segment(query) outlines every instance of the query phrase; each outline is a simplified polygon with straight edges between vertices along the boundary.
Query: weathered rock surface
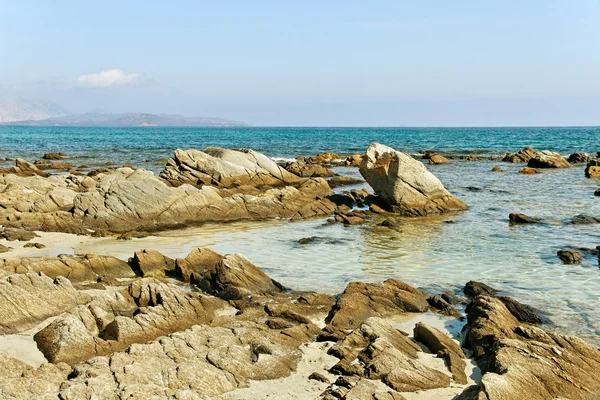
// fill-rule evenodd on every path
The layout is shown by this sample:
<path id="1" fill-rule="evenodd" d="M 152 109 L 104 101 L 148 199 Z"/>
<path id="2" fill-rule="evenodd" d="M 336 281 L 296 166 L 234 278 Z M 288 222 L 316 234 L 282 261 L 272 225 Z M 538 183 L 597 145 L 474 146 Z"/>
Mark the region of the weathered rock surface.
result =
<path id="1" fill-rule="evenodd" d="M 176 268 L 176 261 L 154 250 L 146 249 L 140 251 L 136 251 L 133 257 L 128 261 L 137 275 L 144 277 L 152 277 L 163 278 L 171 273 L 172 275 Z"/>
<path id="2" fill-rule="evenodd" d="M 0 231 L 0 237 L 9 241 L 29 241 L 39 236 L 35 232 L 19 229 L 10 228 L 6 228 Z"/>
<path id="3" fill-rule="evenodd" d="M 328 180 L 328 182 L 331 188 L 334 188 L 342 186 L 351 185 L 362 183 L 364 183 L 364 181 L 360 179 L 347 176 L 334 176 Z"/>
<path id="4" fill-rule="evenodd" d="M 600 391 L 600 383 L 596 378 L 596 373 L 600 365 L 600 350 L 588 345 L 580 339 L 548 332 L 536 327 L 521 324 L 508 310 L 500 300 L 485 296 L 480 296 L 475 298 L 468 308 L 468 321 L 465 345 L 473 350 L 473 355 L 484 374 L 480 384 L 478 396 L 484 399 L 518 399 L 525 398 L 535 400 L 558 398 L 581 399 L 596 399 Z"/>
<path id="5" fill-rule="evenodd" d="M 527 166 L 531 168 L 567 168 L 571 166 L 569 162 L 563 157 L 558 153 L 545 150 L 539 152 L 533 157 L 529 159 Z"/>
<path id="6" fill-rule="evenodd" d="M 247 185 L 256 186 L 279 186 L 287 184 L 298 184 L 303 180 L 281 167 L 268 157 L 262 154 L 249 149 L 237 150 L 232 150 L 214 147 L 209 147 L 202 151 L 193 149 L 187 150 L 175 150 L 174 158 L 169 160 L 164 170 L 160 173 L 160 177 L 166 180 L 174 186 L 178 186 L 182 184 L 189 184 L 197 186 L 208 185 L 228 188 Z"/>
<path id="7" fill-rule="evenodd" d="M 285 170 L 295 175 L 302 177 L 330 177 L 334 175 L 334 172 L 320 164 L 308 164 L 302 161 L 296 161 L 294 162 L 288 162 L 284 167 Z"/>
<path id="8" fill-rule="evenodd" d="M 139 169 L 120 168 L 108 174 L 100 174 L 94 177 L 95 185 L 88 189 L 82 185 L 89 177 L 62 176 L 45 179 L 38 177 L 30 178 L 0 177 L 0 206 L 4 207 L 6 218 L 5 226 L 24 228 L 32 230 L 59 231 L 88 234 L 92 231 L 119 233 L 133 231 L 151 231 L 204 222 L 278 218 L 299 219 L 332 214 L 336 205 L 326 198 L 333 193 L 324 178 L 307 179 L 297 187 L 288 186 L 251 194 L 231 193 L 209 186 L 198 188 L 185 184 L 175 188 L 168 186 L 151 172 Z"/>
<path id="9" fill-rule="evenodd" d="M 338 339 L 350 330 L 354 329 L 369 317 L 376 316 L 386 316 L 411 312 L 425 312 L 429 307 L 427 300 L 429 296 L 423 292 L 399 280 L 389 279 L 382 283 L 372 283 L 350 282 L 330 312 L 326 320 L 327 324 L 320 338 L 325 339 L 334 338 Z"/>
<path id="10" fill-rule="evenodd" d="M 65 362 L 71 364 L 124 349 L 134 343 L 145 343 L 174 332 L 182 331 L 196 324 L 207 323 L 215 317 L 214 311 L 220 303 L 214 299 L 187 292 L 173 285 L 162 283 L 153 279 L 146 278 L 135 281 L 128 286 L 128 296 L 138 307 L 131 317 L 116 315 L 108 311 L 103 312 L 97 309 L 81 309 L 72 315 L 60 317 L 37 333 L 34 338 L 40 350 L 51 363 Z"/>
<path id="11" fill-rule="evenodd" d="M 60 276 L 66 277 L 72 282 L 95 281 L 102 277 L 123 278 L 134 278 L 136 275 L 129 265 L 125 262 L 114 257 L 89 254 L 85 255 L 60 255 L 56 257 L 31 257 L 4 259 L 0 259 L 0 274 L 9 274 L 42 273 L 47 276 L 54 279 Z"/>
<path id="12" fill-rule="evenodd" d="M 518 171 L 519 174 L 528 175 L 533 175 L 538 174 L 538 172 L 535 168 L 525 167 Z"/>
<path id="13" fill-rule="evenodd" d="M 43 159 L 46 160 L 58 160 L 67 159 L 68 157 L 65 153 L 59 152 L 56 152 L 52 153 L 46 153 L 43 155 Z"/>
<path id="14" fill-rule="evenodd" d="M 588 178 L 600 178 L 600 160 L 596 159 L 597 160 L 591 160 L 587 165 L 585 171 L 585 176 Z"/>
<path id="15" fill-rule="evenodd" d="M 527 163 L 529 160 L 537 155 L 537 151 L 530 147 L 525 147 L 518 152 L 505 155 L 505 157 L 501 160 L 505 162 L 520 163 Z"/>
<path id="16" fill-rule="evenodd" d="M 432 165 L 447 164 L 449 163 L 449 160 L 445 157 L 439 154 L 432 154 L 429 159 L 428 164 Z"/>
<path id="17" fill-rule="evenodd" d="M 460 345 L 447 335 L 439 330 L 419 321 L 414 328 L 414 339 L 428 347 L 432 352 L 445 359 L 446 364 L 452 374 L 453 380 L 460 384 L 467 384 L 467 377 L 465 373 L 466 364 L 465 359 L 465 355 Z"/>
<path id="18" fill-rule="evenodd" d="M 75 290 L 67 278 L 59 277 L 53 280 L 42 274 L 27 273 L 7 276 L 0 279 L 0 334 L 6 334 L 20 332 L 36 326 L 48 318 L 69 310 L 77 305 L 89 301 L 89 297 Z"/>
<path id="19" fill-rule="evenodd" d="M 395 212 L 411 216 L 420 216 L 451 211 L 463 210 L 467 208 L 465 203 L 457 199 L 445 189 L 441 182 L 421 163 L 408 155 L 378 143 L 370 144 L 360 167 L 360 172 L 382 201 Z"/>
<path id="20" fill-rule="evenodd" d="M 23 177 L 34 176 L 39 176 L 46 177 L 49 175 L 32 163 L 23 159 L 17 158 L 15 162 L 15 166 L 8 168 L 0 169 L 0 174 L 11 174 Z"/>

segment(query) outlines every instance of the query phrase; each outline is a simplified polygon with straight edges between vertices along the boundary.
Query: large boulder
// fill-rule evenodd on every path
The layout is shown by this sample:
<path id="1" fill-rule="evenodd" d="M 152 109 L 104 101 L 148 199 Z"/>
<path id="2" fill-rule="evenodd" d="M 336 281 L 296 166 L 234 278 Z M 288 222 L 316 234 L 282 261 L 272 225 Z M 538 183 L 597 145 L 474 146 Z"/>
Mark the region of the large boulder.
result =
<path id="1" fill-rule="evenodd" d="M 527 166 L 531 168 L 567 168 L 571 166 L 569 162 L 563 157 L 558 153 L 546 150 L 538 152 L 533 158 L 529 159 Z"/>
<path id="2" fill-rule="evenodd" d="M 573 164 L 578 163 L 586 163 L 590 161 L 591 159 L 588 154 L 584 153 L 574 153 L 569 156 L 567 160 L 568 162 Z"/>
<path id="3" fill-rule="evenodd" d="M 596 159 L 597 160 L 591 160 L 587 165 L 585 171 L 585 176 L 588 178 L 600 178 L 600 160 Z"/>
<path id="4" fill-rule="evenodd" d="M 580 399 L 597 399 L 600 392 L 600 382 L 597 378 L 597 372 L 600 367 L 600 351 L 577 338 L 544 331 L 542 329 L 519 322 L 499 299 L 478 295 L 468 307 L 468 320 L 466 332 L 465 346 L 473 350 L 473 356 L 484 374 L 478 390 L 481 398 L 492 400 L 497 399 L 525 399 L 538 400 L 559 398 Z"/>
<path id="5" fill-rule="evenodd" d="M 276 164 L 273 160 L 262 154 L 249 149 L 233 150 L 214 147 L 209 147 L 202 151 L 193 149 L 185 150 L 179 149 L 175 151 L 174 158 L 169 160 L 167 165 L 159 176 L 175 187 L 185 183 L 198 186 L 209 185 L 228 188 L 246 185 L 257 186 L 277 186 L 300 183 L 302 179 Z"/>
<path id="6" fill-rule="evenodd" d="M 389 208 L 398 213 L 411 216 L 419 216 L 467 209 L 467 205 L 454 197 L 451 193 L 447 191 L 439 180 L 420 162 L 408 155 L 378 143 L 374 143 L 369 146 L 360 167 L 360 173 L 374 190 L 378 196 Z"/>
<path id="7" fill-rule="evenodd" d="M 506 162 L 519 163 L 527 163 L 529 160 L 537 155 L 537 151 L 532 148 L 528 146 L 518 151 L 520 152 L 507 154 L 503 157 L 502 161 Z"/>

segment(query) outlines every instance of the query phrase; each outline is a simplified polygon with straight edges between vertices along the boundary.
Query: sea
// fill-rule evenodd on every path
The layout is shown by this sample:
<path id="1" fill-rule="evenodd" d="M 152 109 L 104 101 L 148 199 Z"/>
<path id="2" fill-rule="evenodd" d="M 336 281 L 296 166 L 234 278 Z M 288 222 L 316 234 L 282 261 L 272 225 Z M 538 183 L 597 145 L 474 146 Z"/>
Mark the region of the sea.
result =
<path id="1" fill-rule="evenodd" d="M 175 149 L 214 146 L 230 148 L 252 148 L 279 161 L 330 151 L 340 154 L 363 153 L 371 142 L 379 142 L 411 154 L 432 149 L 446 155 L 478 155 L 487 158 L 482 161 L 452 160 L 448 165 L 427 166 L 453 194 L 468 204 L 468 210 L 460 213 L 424 218 L 403 218 L 398 228 L 390 229 L 373 223 L 348 227 L 338 224 L 327 224 L 324 219 L 291 222 L 282 220 L 208 225 L 161 233 L 157 236 L 127 241 L 116 241 L 109 238 L 74 248 L 72 252 L 97 252 L 126 258 L 139 248 L 152 248 L 171 256 L 184 256 L 195 247 L 207 246 L 221 253 L 242 253 L 276 280 L 292 289 L 339 293 L 351 281 L 380 281 L 390 278 L 400 279 L 434 294 L 449 290 L 458 293 L 468 280 L 481 281 L 518 300 L 539 309 L 546 321 L 546 328 L 565 334 L 576 335 L 600 347 L 600 273 L 598 257 L 593 251 L 600 243 L 600 224 L 578 225 L 569 223 L 572 217 L 581 214 L 600 217 L 600 197 L 593 196 L 600 180 L 585 178 L 583 163 L 567 169 L 545 170 L 536 175 L 522 175 L 517 172 L 524 165 L 499 162 L 496 158 L 507 152 L 514 152 L 526 146 L 556 151 L 566 156 L 577 151 L 595 155 L 600 149 L 600 127 L 428 128 L 286 128 L 267 127 L 171 128 L 159 127 L 113 128 L 0 126 L 0 166 L 10 166 L 18 156 L 33 161 L 48 152 L 63 152 L 69 155 L 69 163 L 97 167 L 111 161 L 117 165 L 126 163 L 158 173 Z M 581 265 L 563 265 L 555 253 L 562 249 L 584 249 Z M 510 225 L 507 216 L 514 211 L 544 219 L 542 224 Z M 338 167 L 335 173 L 359 177 L 357 168 Z M 308 237 L 318 237 L 314 244 L 300 245 L 297 240 Z M 489 171 L 497 164 L 504 170 L 500 174 Z M 366 183 L 336 190 L 367 187 Z"/>

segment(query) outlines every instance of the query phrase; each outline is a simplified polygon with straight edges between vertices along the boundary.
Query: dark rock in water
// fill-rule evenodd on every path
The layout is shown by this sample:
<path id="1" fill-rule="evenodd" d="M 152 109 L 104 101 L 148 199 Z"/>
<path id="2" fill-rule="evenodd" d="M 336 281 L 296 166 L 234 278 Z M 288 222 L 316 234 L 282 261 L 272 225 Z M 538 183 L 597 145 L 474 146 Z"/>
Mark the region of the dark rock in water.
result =
<path id="1" fill-rule="evenodd" d="M 596 196 L 600 196 L 600 188 L 599 188 L 595 190 L 594 195 Z"/>
<path id="2" fill-rule="evenodd" d="M 3 238 L 9 241 L 29 241 L 39 236 L 34 232 L 21 229 L 11 228 L 7 228 L 0 232 L 0 238 Z"/>
<path id="3" fill-rule="evenodd" d="M 521 173 L 519 174 L 530 175 L 538 174 L 538 171 L 536 169 L 528 167 L 524 167 L 517 172 Z"/>
<path id="4" fill-rule="evenodd" d="M 537 151 L 530 147 L 525 147 L 518 152 L 505 155 L 505 157 L 501 160 L 505 162 L 518 163 L 525 163 L 529 161 L 529 160 L 537 155 Z"/>
<path id="5" fill-rule="evenodd" d="M 513 213 L 509 214 L 509 222 L 512 224 L 517 224 L 536 223 L 541 223 L 542 221 L 540 218 L 527 216 L 527 215 L 519 213 Z"/>
<path id="6" fill-rule="evenodd" d="M 441 313 L 448 316 L 452 316 L 458 318 L 462 318 L 462 315 L 448 302 L 440 296 L 430 296 L 427 301 L 431 307 L 437 310 Z"/>
<path id="7" fill-rule="evenodd" d="M 533 168 L 566 168 L 570 167 L 570 163 L 558 153 L 545 150 L 537 153 L 537 155 L 529 160 L 527 166 Z"/>
<path id="8" fill-rule="evenodd" d="M 475 281 L 468 281 L 463 290 L 466 296 L 473 297 L 483 295 L 495 296 L 497 291 L 489 286 L 483 283 Z"/>
<path id="9" fill-rule="evenodd" d="M 510 297 L 504 296 L 497 297 L 506 307 L 519 321 L 534 324 L 540 324 L 544 321 L 542 319 L 533 308 L 527 305 L 522 304 L 514 299 Z"/>
<path id="10" fill-rule="evenodd" d="M 493 166 L 495 167 L 492 167 L 491 171 L 494 172 L 501 172 L 503 171 L 501 167 L 497 166 Z"/>
<path id="11" fill-rule="evenodd" d="M 473 186 L 469 186 L 464 189 L 466 189 L 470 191 L 481 191 L 482 189 L 478 187 Z"/>
<path id="12" fill-rule="evenodd" d="M 380 226 L 391 227 L 395 227 L 401 224 L 399 222 L 397 219 L 390 217 L 384 220 L 379 224 Z"/>
<path id="13" fill-rule="evenodd" d="M 581 262 L 582 255 L 578 252 L 569 250 L 560 250 L 557 252 L 557 256 L 559 257 L 563 264 L 577 264 Z"/>
<path id="14" fill-rule="evenodd" d="M 585 163 L 590 161 L 590 157 L 585 153 L 574 153 L 569 156 L 568 161 L 570 163 Z"/>
<path id="15" fill-rule="evenodd" d="M 56 160 L 67 159 L 68 157 L 65 153 L 59 152 L 55 152 L 57 153 L 47 153 L 43 155 L 43 159 L 48 160 Z"/>
<path id="16" fill-rule="evenodd" d="M 322 243 L 327 244 L 337 244 L 341 243 L 341 240 L 333 238 L 327 238 L 315 236 L 311 236 L 313 237 L 309 237 L 303 238 L 297 241 L 297 243 L 302 245 L 313 244 L 318 244 Z"/>
<path id="17" fill-rule="evenodd" d="M 570 223 L 573 224 L 593 224 L 600 223 L 600 218 L 590 216 L 586 215 L 577 215 L 572 218 Z"/>
<path id="18" fill-rule="evenodd" d="M 600 159 L 595 159 L 597 160 L 593 160 L 589 161 L 586 167 L 585 172 L 585 176 L 588 178 L 600 178 Z"/>

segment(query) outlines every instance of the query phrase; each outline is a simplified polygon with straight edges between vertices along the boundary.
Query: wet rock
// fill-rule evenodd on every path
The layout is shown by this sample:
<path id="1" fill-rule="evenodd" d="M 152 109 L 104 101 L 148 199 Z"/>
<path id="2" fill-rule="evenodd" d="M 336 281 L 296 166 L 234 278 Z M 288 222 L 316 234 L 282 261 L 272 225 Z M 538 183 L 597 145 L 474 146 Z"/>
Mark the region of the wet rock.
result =
<path id="1" fill-rule="evenodd" d="M 501 172 L 503 171 L 501 167 L 497 166 L 493 166 L 495 167 L 492 167 L 491 171 L 494 172 Z"/>
<path id="2" fill-rule="evenodd" d="M 517 213 L 512 213 L 510 214 L 509 215 L 509 223 L 512 224 L 526 224 L 541 223 L 542 221 L 540 218 L 527 216 L 528 215 Z"/>
<path id="3" fill-rule="evenodd" d="M 338 187 L 363 183 L 364 181 L 360 179 L 347 176 L 334 176 L 328 180 L 328 182 L 331 188 L 335 188 Z"/>
<path id="4" fill-rule="evenodd" d="M 446 364 L 452 374 L 453 379 L 456 383 L 463 384 L 467 384 L 467 377 L 465 371 L 466 366 L 465 355 L 460 345 L 438 329 L 429 326 L 419 321 L 415 326 L 414 331 L 414 335 L 415 339 L 429 348 L 432 352 L 445 359 Z"/>
<path id="5" fill-rule="evenodd" d="M 75 166 L 71 164 L 58 162 L 54 162 L 48 166 L 48 169 L 63 170 L 67 170 L 75 168 Z"/>
<path id="6" fill-rule="evenodd" d="M 284 169 L 291 173 L 301 177 L 330 177 L 334 175 L 333 171 L 319 164 L 307 164 L 304 162 L 298 161 L 293 162 L 289 162 L 285 164 Z"/>
<path id="7" fill-rule="evenodd" d="M 221 254 L 215 252 L 207 248 L 197 248 L 190 252 L 185 259 L 176 259 L 176 275 L 186 282 L 199 283 L 203 281 L 208 276 L 216 271 L 217 264 L 224 258 Z"/>
<path id="8" fill-rule="evenodd" d="M 133 258 L 131 258 L 129 262 L 134 272 L 141 277 L 154 277 L 163 278 L 170 273 L 173 273 L 176 268 L 176 264 L 175 260 L 163 255 L 157 251 L 148 249 L 135 252 Z"/>
<path id="9" fill-rule="evenodd" d="M 585 153 L 574 153 L 569 156 L 567 160 L 568 162 L 573 164 L 578 163 L 586 163 L 590 161 L 591 160 L 589 156 Z"/>
<path id="10" fill-rule="evenodd" d="M 344 163 L 345 166 L 358 167 L 359 167 L 361 163 L 364 156 L 365 155 L 359 154 L 355 154 L 347 157 Z"/>
<path id="11" fill-rule="evenodd" d="M 209 185 L 228 188 L 246 185 L 257 186 L 267 185 L 272 186 L 280 186 L 286 184 L 298 184 L 303 180 L 279 166 L 271 159 L 262 154 L 249 149 L 237 150 L 231 150 L 215 147 L 209 147 L 202 151 L 193 149 L 187 150 L 175 150 L 174 158 L 169 160 L 164 170 L 160 173 L 160 177 L 176 187 L 185 183 L 198 186 Z"/>
<path id="12" fill-rule="evenodd" d="M 484 373 L 480 386 L 480 394 L 489 399 L 540 399 L 565 398 L 580 399 L 593 398 L 600 390 L 600 383 L 596 378 L 596 372 L 600 366 L 600 351 L 588 345 L 580 339 L 548 332 L 536 327 L 522 324 L 513 316 L 499 299 L 483 296 L 477 296 L 468 309 L 468 322 L 465 342 L 473 351 L 473 356 Z"/>
<path id="13" fill-rule="evenodd" d="M 432 154 L 429 159 L 428 164 L 433 165 L 448 164 L 449 162 L 449 160 L 443 156 L 442 156 L 438 154 Z"/>
<path id="14" fill-rule="evenodd" d="M 539 316 L 536 310 L 529 306 L 521 303 L 510 297 L 505 296 L 501 296 L 497 298 L 502 302 L 512 315 L 516 317 L 520 322 L 524 322 L 532 324 L 539 324 L 543 323 L 543 319 Z"/>
<path id="15" fill-rule="evenodd" d="M 381 200 L 395 212 L 411 216 L 420 216 L 451 211 L 463 210 L 467 208 L 466 204 L 456 198 L 445 189 L 440 181 L 420 162 L 405 154 L 383 145 L 376 143 L 369 146 L 360 168 L 360 173 L 374 190 Z"/>
<path id="16" fill-rule="evenodd" d="M 392 217 L 389 217 L 382 221 L 379 225 L 387 227 L 395 227 L 400 225 L 400 222 L 396 219 Z"/>
<path id="17" fill-rule="evenodd" d="M 452 316 L 456 318 L 462 318 L 462 315 L 448 302 L 440 296 L 430 296 L 427 300 L 430 306 L 435 310 L 436 310 L 442 314 L 449 316 Z"/>
<path id="18" fill-rule="evenodd" d="M 46 177 L 50 176 L 32 163 L 27 161 L 23 159 L 17 158 L 15 161 L 15 166 L 5 169 L 0 170 L 0 172 L 16 175 L 22 177 L 37 176 Z"/>
<path id="19" fill-rule="evenodd" d="M 600 197 L 600 188 L 599 188 L 595 190 L 594 195 L 598 197 L 599 195 Z"/>
<path id="20" fill-rule="evenodd" d="M 0 237 L 9 241 L 29 241 L 39 236 L 35 232 L 24 230 L 22 229 L 6 228 L 2 231 L 0 231 Z"/>
<path id="21" fill-rule="evenodd" d="M 43 159 L 48 160 L 59 160 L 66 159 L 69 157 L 64 153 L 60 152 L 57 152 L 53 153 L 47 153 L 43 155 Z"/>
<path id="22" fill-rule="evenodd" d="M 320 237 L 316 236 L 311 236 L 313 237 L 308 237 L 298 240 L 298 244 L 304 245 L 313 244 L 337 244 L 342 243 L 342 240 L 337 239 L 333 238 Z"/>
<path id="23" fill-rule="evenodd" d="M 49 317 L 57 315 L 89 300 L 88 296 L 80 293 L 74 289 L 68 279 L 59 276 L 53 280 L 42 274 L 26 273 L 28 274 L 11 275 L 0 278 L 0 334 L 7 334 L 20 332 L 36 326 Z"/>
<path id="24" fill-rule="evenodd" d="M 582 256 L 580 252 L 569 250 L 558 250 L 557 255 L 563 264 L 578 264 L 581 262 Z"/>
<path id="25" fill-rule="evenodd" d="M 525 167 L 517 171 L 521 174 L 527 175 L 531 175 L 538 174 L 538 172 L 535 168 Z"/>
<path id="26" fill-rule="evenodd" d="M 526 147 L 518 151 L 520 152 L 505 155 L 502 161 L 506 162 L 519 163 L 525 163 L 529 161 L 529 160 L 537 155 L 537 151 L 530 147 Z"/>
<path id="27" fill-rule="evenodd" d="M 591 160 L 587 165 L 585 171 L 585 176 L 588 178 L 600 178 L 600 159 L 595 159 L 597 160 Z"/>
<path id="28" fill-rule="evenodd" d="M 5 246 L 0 244 L 0 253 L 4 253 L 8 252 L 12 250 L 12 248 Z"/>
<path id="29" fill-rule="evenodd" d="M 531 168 L 566 168 L 570 167 L 570 163 L 558 153 L 545 150 L 539 152 L 533 157 L 529 160 L 527 166 Z"/>
<path id="30" fill-rule="evenodd" d="M 481 295 L 495 296 L 497 291 L 489 286 L 481 282 L 473 281 L 468 281 L 463 290 L 465 294 L 470 297 L 475 297 Z"/>
<path id="31" fill-rule="evenodd" d="M 393 279 L 389 279 L 381 283 L 350 282 L 346 288 L 332 308 L 326 320 L 327 325 L 321 337 L 325 339 L 332 337 L 339 337 L 340 333 L 357 327 L 368 318 L 374 316 L 386 316 L 411 312 L 425 312 L 429 307 L 427 300 L 429 296 L 423 292 L 401 281 Z"/>
<path id="32" fill-rule="evenodd" d="M 308 377 L 309 380 L 314 380 L 328 384 L 330 384 L 330 382 L 328 378 L 321 374 L 317 372 L 312 372 Z"/>
<path id="33" fill-rule="evenodd" d="M 590 216 L 586 215 L 576 215 L 571 219 L 570 223 L 573 224 L 577 225 L 584 224 L 595 224 L 600 223 L 600 218 Z"/>

